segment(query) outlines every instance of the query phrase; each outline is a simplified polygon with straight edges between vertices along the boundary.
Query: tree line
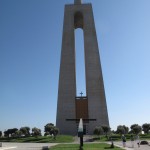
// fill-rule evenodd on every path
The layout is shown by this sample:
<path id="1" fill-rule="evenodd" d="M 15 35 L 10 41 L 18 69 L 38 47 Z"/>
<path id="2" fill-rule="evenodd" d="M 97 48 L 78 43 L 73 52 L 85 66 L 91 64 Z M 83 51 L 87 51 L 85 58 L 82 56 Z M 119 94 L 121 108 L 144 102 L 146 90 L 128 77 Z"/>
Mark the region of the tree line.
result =
<path id="1" fill-rule="evenodd" d="M 125 126 L 126 125 L 121 125 L 117 126 L 117 130 L 115 131 L 111 131 L 111 128 L 107 126 L 99 126 L 95 127 L 94 132 L 92 132 L 96 135 L 101 136 L 99 135 L 104 135 L 104 133 L 107 137 L 107 134 L 111 132 L 115 134 L 136 134 L 136 135 L 140 134 L 143 130 L 144 134 L 149 134 L 150 132 L 150 123 L 146 123 L 141 126 L 137 124 L 134 124 L 130 126 L 130 129 L 129 131 L 129 127 Z"/>
<path id="2" fill-rule="evenodd" d="M 150 128 L 150 123 L 146 123 L 141 126 L 137 124 L 134 124 L 130 126 L 130 130 L 129 132 L 129 128 L 124 125 L 119 125 L 117 128 L 117 129 L 116 133 L 121 134 L 136 134 L 136 135 L 140 134 L 143 130 L 144 134 L 149 134 Z"/>
<path id="3" fill-rule="evenodd" d="M 129 127 L 125 126 L 126 125 L 121 125 L 117 126 L 117 130 L 115 131 L 111 131 L 111 128 L 107 126 L 99 126 L 95 127 L 93 134 L 98 135 L 103 135 L 105 134 L 107 138 L 108 133 L 121 134 L 134 134 L 138 135 L 139 134 L 143 131 L 145 134 L 149 134 L 150 132 L 150 123 L 146 123 L 141 126 L 137 124 L 136 124 L 131 125 L 129 131 Z M 42 136 L 41 131 L 41 129 L 35 127 L 31 129 L 27 126 L 23 127 L 22 127 L 19 129 L 15 128 L 9 129 L 5 131 L 4 132 L 0 131 L 0 136 L 1 138 L 3 134 L 4 137 L 26 137 L 33 136 L 37 137 L 38 136 Z M 59 132 L 59 130 L 53 123 L 49 123 L 44 126 L 44 136 L 51 135 L 55 136 L 53 137 L 55 138 Z"/>
<path id="4" fill-rule="evenodd" d="M 27 137 L 32 136 L 36 137 L 38 136 L 42 136 L 41 129 L 40 129 L 36 127 L 35 127 L 31 129 L 29 128 L 31 127 L 26 126 L 24 127 L 22 127 L 19 129 L 16 128 L 8 129 L 5 131 L 4 132 L 0 131 L 0 136 L 1 138 L 3 134 L 4 137 L 10 138 L 8 137 Z M 44 136 L 50 135 L 54 135 L 54 139 L 55 138 L 59 131 L 60 130 L 53 125 L 55 124 L 49 123 L 45 125 L 44 128 Z"/>

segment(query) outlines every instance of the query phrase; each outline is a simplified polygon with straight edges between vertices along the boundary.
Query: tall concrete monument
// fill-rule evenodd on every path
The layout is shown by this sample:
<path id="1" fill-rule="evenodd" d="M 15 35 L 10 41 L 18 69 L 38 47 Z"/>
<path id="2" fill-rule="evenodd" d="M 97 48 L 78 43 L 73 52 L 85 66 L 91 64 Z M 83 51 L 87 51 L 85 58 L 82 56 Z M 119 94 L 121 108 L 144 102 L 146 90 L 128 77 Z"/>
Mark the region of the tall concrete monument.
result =
<path id="1" fill-rule="evenodd" d="M 104 88 L 99 52 L 95 27 L 93 13 L 91 4 L 82 4 L 82 0 L 74 0 L 74 4 L 65 5 L 65 9 L 63 31 L 62 43 L 61 58 L 60 69 L 59 84 L 58 97 L 57 112 L 56 125 L 60 130 L 60 134 L 64 134 L 77 135 L 78 125 L 80 118 L 84 119 L 83 120 L 84 128 L 84 134 L 92 134 L 95 127 L 99 125 L 105 125 L 109 126 L 109 122 L 108 118 L 107 107 Z M 86 86 L 86 91 L 87 95 L 83 97 L 82 95 L 78 98 L 76 91 L 76 79 L 75 56 L 75 33 L 74 33 L 77 28 L 83 29 L 84 39 L 85 66 Z"/>

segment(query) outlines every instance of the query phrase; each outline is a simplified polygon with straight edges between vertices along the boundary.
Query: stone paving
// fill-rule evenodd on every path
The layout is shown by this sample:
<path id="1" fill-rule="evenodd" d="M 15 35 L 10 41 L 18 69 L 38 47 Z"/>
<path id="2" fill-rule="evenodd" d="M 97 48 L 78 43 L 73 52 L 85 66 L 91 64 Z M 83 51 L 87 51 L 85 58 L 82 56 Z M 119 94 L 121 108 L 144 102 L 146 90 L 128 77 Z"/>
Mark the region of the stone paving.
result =
<path id="1" fill-rule="evenodd" d="M 135 142 L 134 144 L 134 148 L 131 147 L 131 143 L 132 142 L 128 141 L 127 140 L 125 149 L 128 150 L 150 150 L 150 145 L 140 145 L 139 149 L 138 146 Z M 120 147 L 123 148 L 121 140 L 120 142 L 114 142 L 115 145 Z M 150 144 L 150 141 L 149 142 Z"/>
<path id="2" fill-rule="evenodd" d="M 0 150 L 8 150 L 6 149 L 10 150 L 8 149 L 17 150 L 47 150 L 47 148 L 58 144 L 56 143 L 2 143 L 2 147 L 0 147 Z"/>
<path id="3" fill-rule="evenodd" d="M 0 150 L 47 150 L 47 148 L 58 144 L 59 143 L 2 143 L 2 147 L 0 147 Z M 150 145 L 141 145 L 139 149 L 136 143 L 134 144 L 134 148 L 131 148 L 131 142 L 129 141 L 126 142 L 126 147 L 123 149 L 128 150 L 150 150 Z M 123 148 L 122 143 L 121 141 L 116 141 L 118 142 L 114 142 L 114 145 L 118 146 L 122 148 Z M 110 144 L 112 143 L 108 142 L 106 143 Z M 77 143 L 78 143 L 78 141 L 74 142 Z M 90 143 L 92 142 L 88 142 L 86 143 Z M 150 141 L 149 142 L 150 144 Z"/>

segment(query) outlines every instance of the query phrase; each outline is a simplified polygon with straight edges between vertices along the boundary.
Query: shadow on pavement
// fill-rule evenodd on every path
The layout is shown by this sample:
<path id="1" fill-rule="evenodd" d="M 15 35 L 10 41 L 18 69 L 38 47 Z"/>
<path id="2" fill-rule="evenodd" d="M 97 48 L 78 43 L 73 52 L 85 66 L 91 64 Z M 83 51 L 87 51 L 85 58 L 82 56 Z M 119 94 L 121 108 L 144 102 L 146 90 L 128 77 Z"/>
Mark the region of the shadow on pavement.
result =
<path id="1" fill-rule="evenodd" d="M 42 150 L 49 150 L 48 146 L 44 146 L 43 148 L 42 146 Z"/>

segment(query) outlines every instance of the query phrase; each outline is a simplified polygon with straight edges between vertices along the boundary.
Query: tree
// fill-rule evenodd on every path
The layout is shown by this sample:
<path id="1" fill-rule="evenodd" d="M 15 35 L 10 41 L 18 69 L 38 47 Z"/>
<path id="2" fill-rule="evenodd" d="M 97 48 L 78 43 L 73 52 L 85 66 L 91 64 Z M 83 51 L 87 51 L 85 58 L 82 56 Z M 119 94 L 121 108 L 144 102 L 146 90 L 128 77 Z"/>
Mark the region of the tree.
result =
<path id="1" fill-rule="evenodd" d="M 132 126 L 131 124 L 131 128 L 130 126 L 132 133 L 133 133 L 137 135 L 142 131 L 142 127 L 137 124 L 133 124 Z"/>
<path id="2" fill-rule="evenodd" d="M 45 134 L 43 135 L 49 135 L 47 134 L 51 135 L 54 135 L 54 139 L 55 139 L 57 134 L 59 133 L 59 129 L 54 126 L 54 124 L 50 123 L 48 123 L 48 125 L 47 123 L 45 127 L 44 125 L 44 130 Z"/>
<path id="3" fill-rule="evenodd" d="M 117 129 L 116 133 L 121 134 L 128 134 L 129 130 L 129 128 L 127 126 L 123 125 L 119 125 L 117 128 Z"/>
<path id="4" fill-rule="evenodd" d="M 109 131 L 110 133 L 110 127 L 108 126 L 102 126 L 102 128 L 104 132 L 104 133 L 106 136 L 107 138 L 108 136 L 107 137 L 108 133 Z"/>
<path id="5" fill-rule="evenodd" d="M 0 137 L 2 137 L 2 131 L 0 131 Z"/>
<path id="6" fill-rule="evenodd" d="M 48 123 L 48 125 L 47 123 L 45 127 L 44 125 L 44 131 L 45 133 L 49 133 L 49 135 L 51 135 L 54 127 L 54 124 L 50 123 Z"/>
<path id="7" fill-rule="evenodd" d="M 142 129 L 146 135 L 147 133 L 148 135 L 150 128 L 150 124 L 145 123 L 145 124 L 142 125 Z"/>
<path id="8" fill-rule="evenodd" d="M 32 136 L 37 136 L 35 137 L 40 136 L 41 136 L 41 129 L 39 129 L 35 127 L 33 128 L 32 129 Z"/>
<path id="9" fill-rule="evenodd" d="M 14 136 L 16 131 L 18 131 L 18 129 L 16 128 L 12 128 L 14 129 L 8 129 L 9 133 L 10 135 L 11 133 L 11 137 Z"/>
<path id="10" fill-rule="evenodd" d="M 21 127 L 20 130 L 21 131 L 23 135 L 28 136 L 30 136 L 30 128 L 28 127 Z"/>
<path id="11" fill-rule="evenodd" d="M 115 130 L 111 130 L 110 133 L 115 134 L 116 134 L 116 131 Z"/>
<path id="12" fill-rule="evenodd" d="M 125 129 L 122 125 L 118 125 L 120 126 L 117 126 L 117 130 L 116 133 L 121 134 L 125 134 Z"/>
<path id="13" fill-rule="evenodd" d="M 49 134 L 49 132 L 45 132 L 44 135 L 44 136 L 48 136 Z"/>
<path id="14" fill-rule="evenodd" d="M 22 132 L 19 130 L 15 132 L 16 137 L 21 137 L 22 136 Z"/>
<path id="15" fill-rule="evenodd" d="M 57 131 L 58 133 L 58 129 L 53 125 L 55 124 L 50 123 L 46 124 L 46 126 L 44 127 L 44 131 L 45 133 L 49 133 L 49 135 L 55 134 L 54 133 L 54 131 L 57 130 L 56 132 L 58 135 Z"/>
<path id="16" fill-rule="evenodd" d="M 141 133 L 142 130 L 141 126 L 137 126 L 133 128 L 134 133 L 137 135 L 140 133 Z"/>
<path id="17" fill-rule="evenodd" d="M 133 125 L 132 124 L 130 128 L 131 128 L 132 131 L 134 127 L 138 126 L 138 124 L 134 124 Z"/>
<path id="18" fill-rule="evenodd" d="M 8 130 L 4 132 L 4 136 L 6 137 L 10 137 L 8 136 L 11 135 L 11 137 L 14 136 L 16 131 L 18 131 L 18 129 L 16 128 L 12 128 L 14 129 L 8 129 Z"/>
<path id="19" fill-rule="evenodd" d="M 30 136 L 30 127 L 23 127 L 26 128 L 27 132 L 26 136 Z"/>
<path id="20" fill-rule="evenodd" d="M 99 136 L 100 139 L 100 134 L 101 136 L 104 132 L 102 127 L 101 126 L 97 126 L 97 128 L 96 126 L 93 133 L 98 136 Z"/>
<path id="21" fill-rule="evenodd" d="M 4 131 L 4 137 L 9 137 L 9 131 L 7 130 L 8 131 Z"/>
<path id="22" fill-rule="evenodd" d="M 129 130 L 129 128 L 127 126 L 123 125 L 124 131 L 125 129 L 125 134 L 128 134 Z"/>

